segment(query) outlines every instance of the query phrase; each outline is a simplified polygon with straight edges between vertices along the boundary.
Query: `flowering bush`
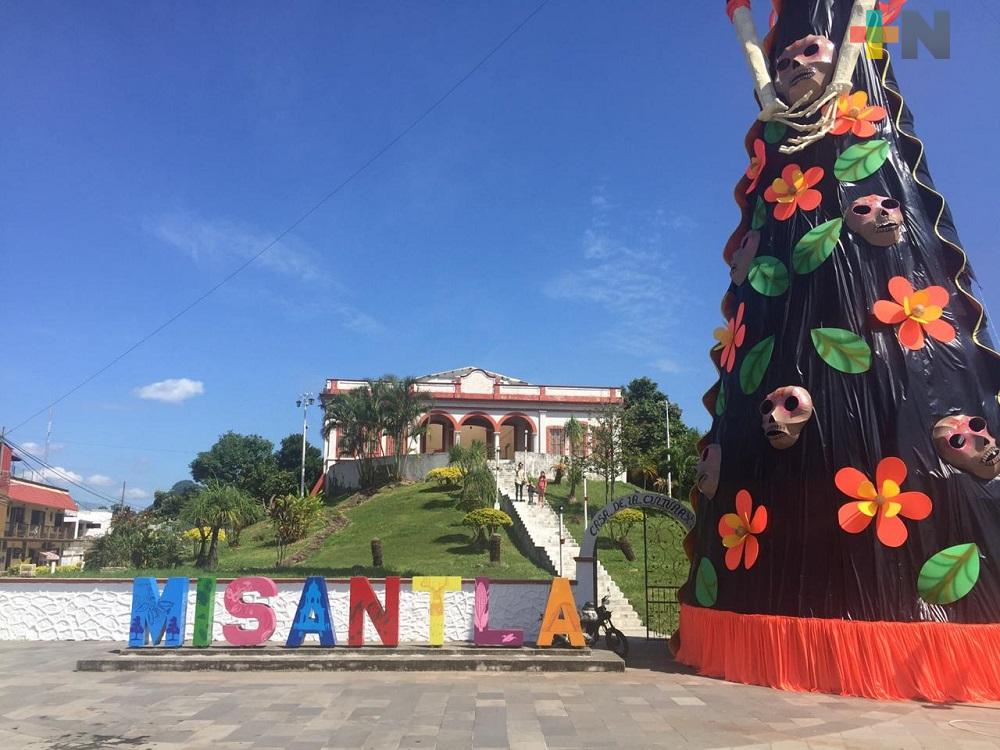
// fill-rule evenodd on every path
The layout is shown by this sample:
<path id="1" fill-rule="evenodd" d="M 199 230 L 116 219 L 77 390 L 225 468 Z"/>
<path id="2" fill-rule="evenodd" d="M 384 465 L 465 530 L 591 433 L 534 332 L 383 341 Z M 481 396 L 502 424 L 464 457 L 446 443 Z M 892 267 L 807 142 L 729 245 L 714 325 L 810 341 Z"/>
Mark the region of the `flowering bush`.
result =
<path id="1" fill-rule="evenodd" d="M 197 527 L 189 529 L 183 533 L 183 538 L 193 541 L 199 541 L 203 538 L 208 538 L 211 534 L 211 527 L 205 526 L 199 530 Z M 224 529 L 220 529 L 218 537 L 220 541 L 225 540 L 226 534 Z"/>
<path id="2" fill-rule="evenodd" d="M 461 484 L 463 476 L 462 468 L 456 466 L 446 466 L 433 469 L 426 474 L 426 481 L 435 481 L 441 486 L 457 486 Z"/>

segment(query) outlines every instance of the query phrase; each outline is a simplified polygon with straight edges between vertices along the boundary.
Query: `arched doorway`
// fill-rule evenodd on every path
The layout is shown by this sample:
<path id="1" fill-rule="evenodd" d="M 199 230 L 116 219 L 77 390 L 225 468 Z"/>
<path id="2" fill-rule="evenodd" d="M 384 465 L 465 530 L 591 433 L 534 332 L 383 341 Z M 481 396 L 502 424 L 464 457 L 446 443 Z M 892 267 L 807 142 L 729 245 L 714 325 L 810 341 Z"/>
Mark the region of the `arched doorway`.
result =
<path id="1" fill-rule="evenodd" d="M 459 425 L 459 442 L 463 445 L 469 445 L 474 442 L 480 442 L 485 445 L 488 459 L 493 459 L 495 451 L 498 447 L 496 443 L 497 427 L 493 420 L 488 416 L 483 414 L 470 414 L 463 418 Z"/>
<path id="2" fill-rule="evenodd" d="M 670 594 L 675 600 L 678 583 L 669 585 L 658 582 L 655 568 L 653 582 L 649 581 L 651 561 L 654 565 L 671 555 L 676 558 L 683 536 L 695 526 L 695 513 L 686 505 L 660 493 L 636 492 L 616 499 L 593 514 L 581 540 L 580 556 L 576 558 L 576 589 L 574 593 L 580 607 L 585 601 L 597 601 L 597 544 L 602 530 L 610 519 L 623 510 L 634 509 L 644 511 L 643 538 L 643 553 L 646 596 L 646 621 L 648 629 L 667 636 L 666 628 L 651 622 L 658 609 L 668 603 L 666 589 L 670 589 Z M 686 578 L 687 568 L 685 563 L 682 575 Z"/>
<path id="3" fill-rule="evenodd" d="M 532 420 L 527 416 L 520 414 L 509 414 L 502 419 L 499 424 L 500 438 L 500 458 L 504 460 L 514 459 L 516 452 L 533 451 L 534 447 L 536 429 Z"/>
<path id="4" fill-rule="evenodd" d="M 427 427 L 420 437 L 420 453 L 439 453 L 448 452 L 454 444 L 454 438 L 457 425 L 450 415 L 439 412 L 432 412 L 424 418 L 423 422 Z"/>

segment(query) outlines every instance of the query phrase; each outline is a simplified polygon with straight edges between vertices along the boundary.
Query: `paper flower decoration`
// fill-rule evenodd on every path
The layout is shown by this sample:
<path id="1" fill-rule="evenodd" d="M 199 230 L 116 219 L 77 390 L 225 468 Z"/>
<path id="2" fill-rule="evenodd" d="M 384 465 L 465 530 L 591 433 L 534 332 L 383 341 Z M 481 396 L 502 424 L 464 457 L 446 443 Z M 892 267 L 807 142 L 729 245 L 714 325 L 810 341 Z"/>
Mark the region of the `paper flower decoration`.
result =
<path id="1" fill-rule="evenodd" d="M 842 135 L 850 132 L 860 138 L 868 138 L 875 134 L 876 130 L 874 123 L 883 120 L 887 114 L 886 110 L 880 106 L 868 106 L 868 95 L 866 91 L 859 91 L 842 95 L 837 102 L 836 122 L 830 132 L 835 135 Z"/>
<path id="2" fill-rule="evenodd" d="M 881 543 L 890 547 L 899 547 L 907 540 L 908 532 L 900 517 L 919 521 L 928 517 L 932 509 L 932 501 L 926 494 L 919 492 L 902 492 L 901 487 L 908 473 L 906 466 L 900 458 L 889 457 L 882 460 L 877 467 L 875 484 L 860 470 L 852 468 L 841 469 L 834 479 L 838 489 L 854 500 L 840 507 L 838 515 L 840 527 L 846 532 L 856 534 L 866 530 L 874 517 L 876 525 L 876 535 Z"/>
<path id="3" fill-rule="evenodd" d="M 753 156 L 751 157 L 750 164 L 745 173 L 750 182 L 744 193 L 749 195 L 756 189 L 760 176 L 763 171 L 766 164 L 766 150 L 764 141 L 758 138 L 753 142 Z"/>
<path id="4" fill-rule="evenodd" d="M 765 191 L 764 196 L 765 200 L 776 204 L 774 211 L 775 220 L 784 221 L 790 219 L 798 208 L 804 210 L 813 210 L 818 207 L 822 200 L 821 192 L 812 188 L 821 181 L 825 171 L 819 167 L 813 167 L 803 172 L 798 164 L 789 164 L 783 169 L 780 177 L 775 179 Z"/>
<path id="5" fill-rule="evenodd" d="M 748 570 L 755 564 L 759 553 L 759 544 L 755 536 L 764 532 L 767 526 L 767 509 L 761 505 L 754 512 L 752 495 L 746 490 L 740 490 L 735 499 L 736 513 L 725 514 L 720 520 L 718 529 L 723 545 L 726 549 L 725 562 L 728 570 L 736 570 L 742 561 L 744 568 Z"/>
<path id="6" fill-rule="evenodd" d="M 729 319 L 726 326 L 717 328 L 714 332 L 714 338 L 719 342 L 716 348 L 721 347 L 722 352 L 720 365 L 728 372 L 732 372 L 735 365 L 737 350 L 743 345 L 746 335 L 746 327 L 743 322 L 745 310 L 745 303 L 740 303 L 735 318 Z"/>
<path id="7" fill-rule="evenodd" d="M 898 275 L 890 280 L 888 286 L 891 295 L 895 301 L 879 300 L 873 305 L 872 312 L 879 321 L 888 325 L 899 325 L 897 335 L 901 344 L 908 349 L 916 351 L 922 349 L 926 343 L 924 333 L 942 343 L 949 343 L 957 337 L 956 329 L 950 324 L 942 319 L 943 310 L 951 298 L 945 287 L 933 286 L 916 291 L 908 280 Z"/>

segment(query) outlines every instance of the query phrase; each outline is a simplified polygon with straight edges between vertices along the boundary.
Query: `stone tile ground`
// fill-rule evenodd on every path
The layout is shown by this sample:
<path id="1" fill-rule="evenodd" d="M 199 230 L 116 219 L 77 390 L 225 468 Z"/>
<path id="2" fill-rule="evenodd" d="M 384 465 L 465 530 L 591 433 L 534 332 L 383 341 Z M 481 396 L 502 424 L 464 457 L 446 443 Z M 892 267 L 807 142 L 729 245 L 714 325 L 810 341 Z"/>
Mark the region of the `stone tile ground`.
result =
<path id="1" fill-rule="evenodd" d="M 893 703 L 774 691 L 668 671 L 660 654 L 636 643 L 637 665 L 624 674 L 532 675 L 445 673 L 75 673 L 75 660 L 107 651 L 108 643 L 0 643 L 0 746 L 3 750 L 190 749 L 234 749 L 317 750 L 324 748 L 423 749 L 514 748 L 518 750 L 553 748 L 772 748 L 776 750 L 851 748 L 896 748 L 970 750 L 1000 747 L 1000 705 L 933 706 L 915 702 Z"/>

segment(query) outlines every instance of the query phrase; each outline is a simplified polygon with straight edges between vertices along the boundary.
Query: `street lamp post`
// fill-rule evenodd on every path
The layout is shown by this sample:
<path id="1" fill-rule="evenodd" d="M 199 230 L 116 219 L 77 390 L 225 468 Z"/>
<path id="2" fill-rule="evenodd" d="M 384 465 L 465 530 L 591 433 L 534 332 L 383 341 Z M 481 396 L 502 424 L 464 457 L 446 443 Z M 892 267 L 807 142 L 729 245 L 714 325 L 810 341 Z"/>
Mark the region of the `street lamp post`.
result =
<path id="1" fill-rule="evenodd" d="M 666 437 L 667 459 L 667 496 L 673 498 L 672 487 L 671 449 L 670 409 L 669 397 L 666 400 Z"/>
<path id="2" fill-rule="evenodd" d="M 300 481 L 300 497 L 304 497 L 305 493 L 305 464 L 307 445 L 308 419 L 308 408 L 315 403 L 316 399 L 312 393 L 304 393 L 296 400 L 296 406 L 303 409 L 302 445 Z"/>

